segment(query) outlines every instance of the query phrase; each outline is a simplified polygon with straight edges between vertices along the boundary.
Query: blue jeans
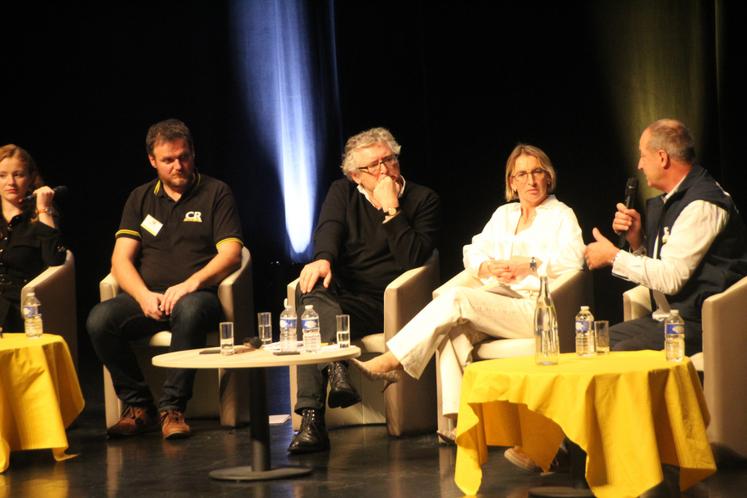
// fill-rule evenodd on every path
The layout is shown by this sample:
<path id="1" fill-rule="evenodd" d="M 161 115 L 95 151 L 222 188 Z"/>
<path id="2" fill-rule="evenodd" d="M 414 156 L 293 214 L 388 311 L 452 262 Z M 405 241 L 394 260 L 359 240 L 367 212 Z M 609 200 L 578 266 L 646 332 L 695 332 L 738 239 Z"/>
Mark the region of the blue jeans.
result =
<path id="1" fill-rule="evenodd" d="M 220 303 L 215 292 L 208 290 L 199 290 L 182 297 L 176 304 L 171 315 L 163 320 L 155 320 L 145 316 L 139 304 L 129 294 L 121 293 L 112 299 L 97 304 L 89 314 L 86 325 L 93 346 L 98 356 L 110 372 L 117 395 L 126 405 L 139 406 L 153 405 L 153 397 L 145 381 L 129 342 L 150 336 L 161 330 L 170 330 L 172 335 L 169 352 L 204 347 L 207 332 L 216 328 L 221 316 Z M 183 412 L 192 394 L 195 371 L 190 369 L 170 369 L 158 405 L 159 410 L 175 409 Z"/>

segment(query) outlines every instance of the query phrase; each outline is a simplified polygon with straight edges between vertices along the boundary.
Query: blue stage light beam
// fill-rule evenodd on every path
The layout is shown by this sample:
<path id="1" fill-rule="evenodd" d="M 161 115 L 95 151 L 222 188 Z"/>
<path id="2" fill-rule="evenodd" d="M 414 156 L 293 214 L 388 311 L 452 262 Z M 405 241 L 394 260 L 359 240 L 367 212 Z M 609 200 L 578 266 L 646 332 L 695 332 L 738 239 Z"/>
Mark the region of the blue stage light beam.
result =
<path id="1" fill-rule="evenodd" d="M 314 97 L 311 70 L 314 66 L 309 45 L 310 35 L 305 2 L 301 0 L 232 0 L 231 7 L 234 45 L 239 60 L 246 104 L 261 137 L 262 144 L 272 156 L 279 178 L 284 200 L 286 230 L 290 245 L 291 258 L 295 261 L 307 260 L 311 255 L 311 239 L 316 198 L 316 175 L 318 160 L 316 144 L 323 143 L 313 117 L 319 106 Z"/>

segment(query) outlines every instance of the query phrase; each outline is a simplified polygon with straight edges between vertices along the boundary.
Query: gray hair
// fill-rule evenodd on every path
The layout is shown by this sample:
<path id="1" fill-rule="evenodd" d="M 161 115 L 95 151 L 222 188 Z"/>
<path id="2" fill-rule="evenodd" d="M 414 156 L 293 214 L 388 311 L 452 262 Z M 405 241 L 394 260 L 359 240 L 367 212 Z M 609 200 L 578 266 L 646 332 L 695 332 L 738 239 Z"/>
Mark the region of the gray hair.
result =
<path id="1" fill-rule="evenodd" d="M 696 157 L 695 152 L 694 142 L 689 130 L 682 122 L 674 119 L 661 119 L 652 123 L 646 128 L 650 133 L 649 141 L 646 147 L 650 150 L 664 150 L 669 156 L 689 164 L 694 163 Z"/>
<path id="2" fill-rule="evenodd" d="M 399 155 L 401 148 L 389 130 L 382 127 L 376 127 L 359 133 L 349 138 L 345 144 L 341 166 L 343 173 L 349 177 L 360 165 L 356 164 L 354 152 L 358 149 L 368 147 L 377 144 L 385 144 L 394 154 Z"/>

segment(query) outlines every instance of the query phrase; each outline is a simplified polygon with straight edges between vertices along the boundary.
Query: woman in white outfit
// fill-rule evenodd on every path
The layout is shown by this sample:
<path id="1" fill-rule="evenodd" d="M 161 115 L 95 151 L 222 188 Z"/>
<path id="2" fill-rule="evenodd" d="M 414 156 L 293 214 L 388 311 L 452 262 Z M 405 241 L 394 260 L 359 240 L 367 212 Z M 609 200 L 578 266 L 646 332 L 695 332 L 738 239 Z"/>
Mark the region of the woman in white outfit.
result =
<path id="1" fill-rule="evenodd" d="M 387 343 L 389 351 L 366 362 L 353 361 L 368 377 L 396 382 L 401 369 L 414 378 L 419 378 L 434 353 L 439 350 L 439 367 L 442 381 L 442 406 L 444 415 L 457 418 L 462 372 L 470 357 L 474 343 L 488 335 L 503 338 L 533 338 L 533 313 L 539 286 L 537 271 L 548 274 L 550 283 L 562 273 L 582 268 L 584 247 L 581 230 L 572 209 L 551 195 L 556 185 L 556 173 L 548 156 L 540 149 L 530 145 L 518 144 L 507 159 L 505 175 L 507 203 L 498 208 L 482 231 L 463 250 L 465 268 L 486 285 L 481 288 L 452 287 L 430 303 Z M 509 287 L 503 294 L 486 290 L 486 288 Z"/>

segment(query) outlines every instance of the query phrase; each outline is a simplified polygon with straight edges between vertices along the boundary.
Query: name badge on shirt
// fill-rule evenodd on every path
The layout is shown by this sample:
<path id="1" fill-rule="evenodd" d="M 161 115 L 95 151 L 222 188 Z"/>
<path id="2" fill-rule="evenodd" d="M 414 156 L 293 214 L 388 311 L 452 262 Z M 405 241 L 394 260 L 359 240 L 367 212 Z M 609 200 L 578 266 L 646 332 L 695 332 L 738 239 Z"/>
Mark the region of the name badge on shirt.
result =
<path id="1" fill-rule="evenodd" d="M 154 236 L 157 236 L 163 225 L 163 224 L 156 219 L 150 215 L 147 215 L 141 224 L 142 229 L 143 228 Z"/>

